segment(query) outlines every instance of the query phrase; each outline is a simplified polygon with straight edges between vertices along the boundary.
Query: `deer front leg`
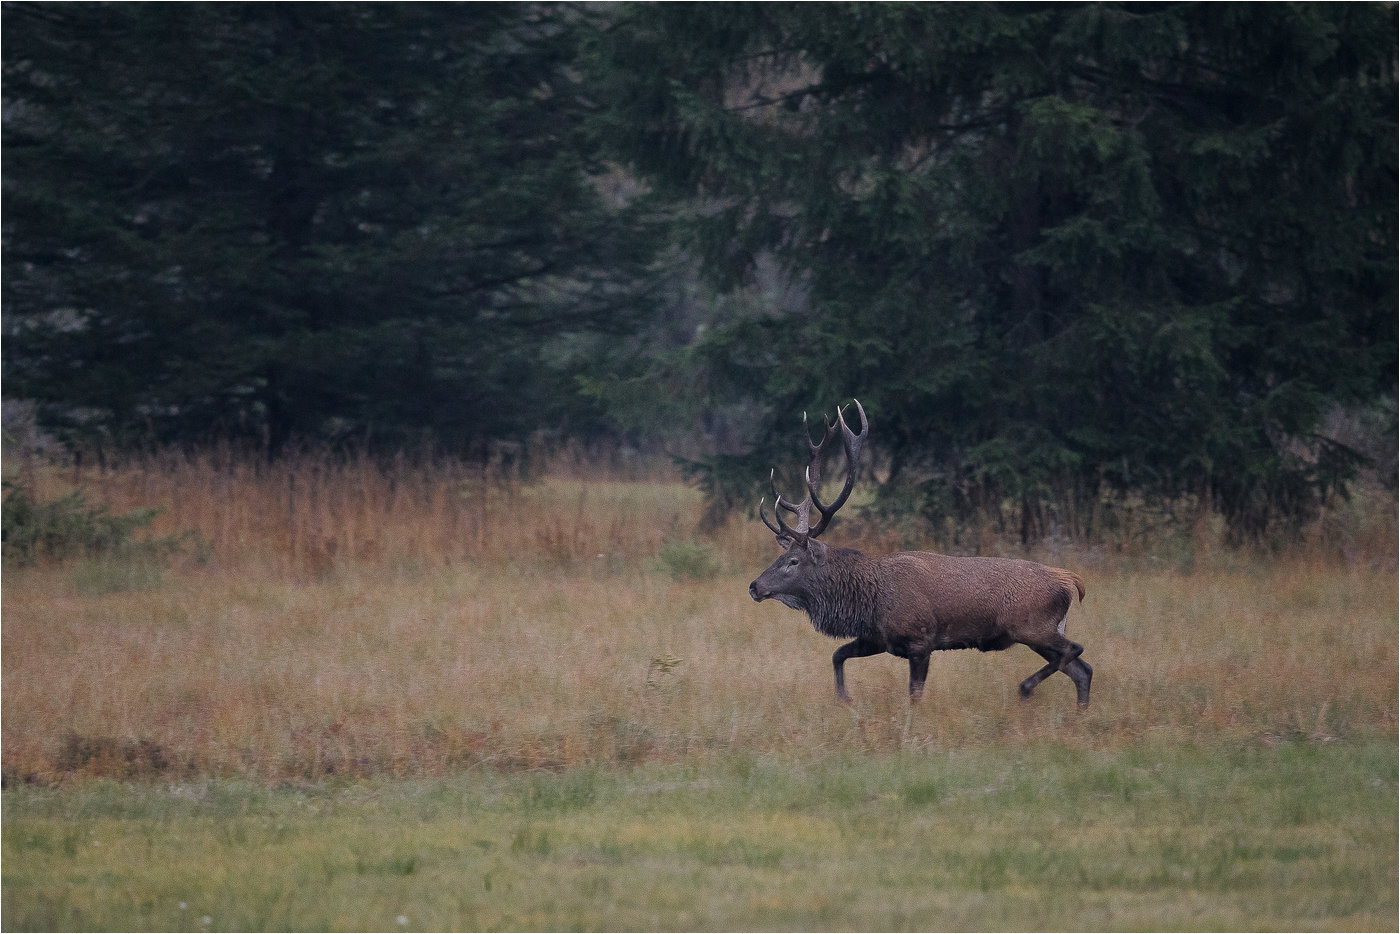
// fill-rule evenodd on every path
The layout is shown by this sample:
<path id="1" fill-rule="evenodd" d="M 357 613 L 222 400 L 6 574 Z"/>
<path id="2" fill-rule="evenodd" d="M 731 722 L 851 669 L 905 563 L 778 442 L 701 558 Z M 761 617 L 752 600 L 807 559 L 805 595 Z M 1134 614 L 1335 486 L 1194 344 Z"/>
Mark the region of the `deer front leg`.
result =
<path id="1" fill-rule="evenodd" d="M 1031 697 L 1036 687 L 1049 676 L 1059 670 L 1060 655 L 1053 650 L 1034 646 L 1030 646 L 1034 651 L 1045 659 L 1049 663 L 1024 680 L 1019 687 L 1019 692 L 1022 699 L 1027 699 Z"/>
<path id="2" fill-rule="evenodd" d="M 909 691 L 911 703 L 917 703 L 922 697 L 929 664 L 929 654 L 909 657 L 910 675 Z"/>
<path id="3" fill-rule="evenodd" d="M 847 658 L 864 657 L 881 653 L 885 650 L 876 643 L 866 639 L 857 639 L 840 647 L 833 655 L 836 692 L 841 702 L 852 703 L 846 690 L 843 667 Z"/>

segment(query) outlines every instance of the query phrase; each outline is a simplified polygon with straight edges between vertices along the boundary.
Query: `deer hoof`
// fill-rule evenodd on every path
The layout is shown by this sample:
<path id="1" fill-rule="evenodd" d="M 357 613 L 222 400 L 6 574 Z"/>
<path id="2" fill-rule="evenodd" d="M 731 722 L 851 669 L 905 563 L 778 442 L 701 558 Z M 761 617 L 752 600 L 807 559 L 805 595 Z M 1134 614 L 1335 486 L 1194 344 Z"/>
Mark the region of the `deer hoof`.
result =
<path id="1" fill-rule="evenodd" d="M 1019 694 L 1022 700 L 1031 698 L 1034 692 L 1035 686 L 1023 681 L 1019 686 Z"/>

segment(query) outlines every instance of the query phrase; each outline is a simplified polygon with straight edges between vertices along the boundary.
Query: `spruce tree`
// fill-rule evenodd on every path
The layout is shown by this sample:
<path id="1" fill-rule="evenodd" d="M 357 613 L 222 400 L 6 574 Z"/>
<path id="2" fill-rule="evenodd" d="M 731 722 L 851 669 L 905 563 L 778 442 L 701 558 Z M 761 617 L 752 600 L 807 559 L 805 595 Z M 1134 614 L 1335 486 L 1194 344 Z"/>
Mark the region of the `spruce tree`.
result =
<path id="1" fill-rule="evenodd" d="M 913 490 L 930 520 L 989 518 L 1032 539 L 1054 528 L 1087 533 L 1108 494 L 1171 499 L 1190 493 L 1224 511 L 1241 533 L 1301 517 L 1351 474 L 1356 454 L 1320 432 L 1329 406 L 1370 403 L 1396 388 L 1396 8 L 1379 4 L 889 4 L 634 4 L 594 47 L 620 153 L 657 187 L 692 203 L 683 234 L 719 290 L 745 283 L 763 256 L 775 257 L 808 295 L 806 307 L 757 309 L 716 322 L 690 359 L 713 362 L 714 381 L 766 408 L 753 440 L 761 461 L 784 442 L 797 411 L 819 412 L 855 395 L 867 406 L 891 477 L 885 493 Z"/>

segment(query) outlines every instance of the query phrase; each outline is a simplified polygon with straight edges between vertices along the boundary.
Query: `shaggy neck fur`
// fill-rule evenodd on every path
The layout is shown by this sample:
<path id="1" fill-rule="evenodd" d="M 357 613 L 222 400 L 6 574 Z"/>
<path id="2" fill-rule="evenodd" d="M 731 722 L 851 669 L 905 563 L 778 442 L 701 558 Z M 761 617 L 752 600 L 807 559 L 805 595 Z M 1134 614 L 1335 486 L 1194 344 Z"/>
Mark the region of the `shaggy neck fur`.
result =
<path id="1" fill-rule="evenodd" d="M 793 608 L 806 610 L 815 629 L 825 635 L 842 638 L 860 638 L 869 636 L 873 629 L 872 616 L 876 603 L 876 588 L 869 560 L 860 552 L 845 548 L 829 550 L 825 573 L 795 602 L 782 601 Z"/>

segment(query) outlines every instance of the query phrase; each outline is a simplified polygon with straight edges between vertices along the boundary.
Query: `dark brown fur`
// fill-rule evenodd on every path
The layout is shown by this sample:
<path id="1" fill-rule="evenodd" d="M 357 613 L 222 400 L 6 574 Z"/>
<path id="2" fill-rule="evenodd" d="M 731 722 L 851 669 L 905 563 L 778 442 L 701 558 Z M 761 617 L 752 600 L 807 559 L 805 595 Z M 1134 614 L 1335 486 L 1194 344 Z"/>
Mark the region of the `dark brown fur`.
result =
<path id="1" fill-rule="evenodd" d="M 1022 643 L 1041 655 L 1048 663 L 1020 684 L 1020 695 L 1027 699 L 1042 680 L 1060 670 L 1076 684 L 1078 705 L 1088 707 L 1092 667 L 1080 657 L 1083 647 L 1064 636 L 1064 621 L 1076 594 L 1081 601 L 1086 593 L 1082 579 L 1072 572 L 1022 560 L 956 557 L 927 552 L 901 552 L 873 557 L 851 549 L 832 548 L 813 537 L 801 536 L 783 541 L 785 553 L 750 585 L 750 594 L 756 602 L 771 598 L 808 613 L 815 629 L 827 635 L 852 639 L 833 654 L 837 695 L 849 703 L 842 665 L 849 658 L 886 653 L 910 660 L 910 697 L 917 701 L 922 694 L 932 651 L 971 648 L 994 652 Z"/>

